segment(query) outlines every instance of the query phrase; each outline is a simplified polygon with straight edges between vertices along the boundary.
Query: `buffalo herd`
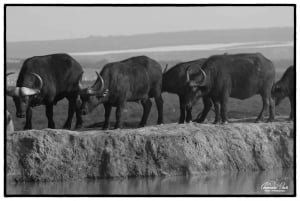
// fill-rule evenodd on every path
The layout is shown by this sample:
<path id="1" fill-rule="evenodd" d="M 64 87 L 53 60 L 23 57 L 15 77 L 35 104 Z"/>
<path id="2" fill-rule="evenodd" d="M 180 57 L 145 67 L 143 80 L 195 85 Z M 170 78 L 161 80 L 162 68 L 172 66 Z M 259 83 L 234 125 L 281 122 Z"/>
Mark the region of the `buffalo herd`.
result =
<path id="1" fill-rule="evenodd" d="M 154 98 L 158 113 L 157 124 L 163 124 L 163 92 L 173 93 L 179 95 L 180 114 L 179 123 L 192 122 L 192 107 L 201 97 L 203 102 L 203 110 L 194 121 L 200 123 L 204 121 L 209 111 L 214 105 L 215 119 L 214 123 L 228 124 L 227 114 L 229 97 L 243 100 L 258 94 L 262 99 L 262 108 L 257 117 L 256 122 L 263 121 L 264 111 L 269 111 L 268 121 L 273 121 L 275 117 L 275 105 L 279 104 L 283 98 L 288 97 L 291 105 L 290 119 L 294 119 L 295 96 L 294 67 L 290 66 L 279 81 L 275 83 L 275 69 L 272 62 L 260 53 L 251 53 L 247 54 L 228 54 L 216 55 L 206 58 L 180 63 L 167 70 L 167 65 L 164 71 L 158 62 L 146 56 L 138 56 L 116 62 L 109 63 L 104 66 L 100 73 L 96 72 L 97 80 L 90 86 L 83 87 L 82 80 L 84 71 L 81 65 L 73 58 L 67 54 L 56 54 L 32 57 L 25 60 L 18 76 L 15 86 L 7 86 L 6 94 L 12 97 L 16 108 L 16 117 L 21 118 L 27 117 L 24 129 L 32 129 L 32 107 L 44 104 L 49 128 L 55 128 L 53 117 L 53 107 L 61 100 L 65 98 L 69 101 L 67 120 L 64 125 L 64 129 L 70 129 L 74 113 L 76 114 L 76 128 L 81 128 L 83 123 L 82 115 L 86 115 L 99 105 L 103 104 L 105 109 L 103 129 L 110 129 L 109 120 L 112 107 L 116 107 L 116 122 L 113 128 L 122 128 L 122 114 L 127 102 L 140 102 L 143 107 L 143 114 L 139 124 L 140 128 L 145 126 L 152 106 L 151 98 Z M 6 110 L 6 126 L 11 123 L 10 113 Z"/>

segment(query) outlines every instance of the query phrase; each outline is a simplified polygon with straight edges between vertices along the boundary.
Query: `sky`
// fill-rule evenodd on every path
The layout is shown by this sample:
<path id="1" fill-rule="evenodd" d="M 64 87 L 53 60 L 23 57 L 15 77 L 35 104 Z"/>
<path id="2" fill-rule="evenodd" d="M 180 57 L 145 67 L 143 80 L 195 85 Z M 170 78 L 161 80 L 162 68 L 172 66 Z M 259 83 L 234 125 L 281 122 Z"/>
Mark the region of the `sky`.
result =
<path id="1" fill-rule="evenodd" d="M 292 27 L 294 24 L 294 18 L 293 7 L 261 7 L 181 7 L 48 7 L 44 6 L 40 7 L 12 7 L 8 6 L 6 12 L 6 36 L 8 42 L 17 41 L 50 40 L 61 39 L 82 38 L 94 36 L 129 35 L 145 33 L 168 32 L 196 30 L 219 29 L 260 28 L 269 27 Z"/>

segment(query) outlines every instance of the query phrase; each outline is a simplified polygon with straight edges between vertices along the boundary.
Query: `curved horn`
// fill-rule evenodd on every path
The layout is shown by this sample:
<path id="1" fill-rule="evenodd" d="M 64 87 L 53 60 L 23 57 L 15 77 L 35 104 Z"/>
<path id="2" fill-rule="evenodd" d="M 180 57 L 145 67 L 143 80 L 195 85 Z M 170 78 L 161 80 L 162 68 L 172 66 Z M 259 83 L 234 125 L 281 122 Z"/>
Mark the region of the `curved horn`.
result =
<path id="1" fill-rule="evenodd" d="M 10 72 L 5 74 L 7 75 L 5 76 L 8 76 L 15 73 L 16 72 Z"/>
<path id="2" fill-rule="evenodd" d="M 100 81 L 101 85 L 100 93 L 101 92 L 102 92 L 104 88 L 104 81 L 101 75 L 97 72 L 96 73 Z"/>
<path id="3" fill-rule="evenodd" d="M 84 88 L 82 84 L 83 73 L 85 72 L 82 72 L 79 77 L 78 84 L 79 89 L 80 91 L 85 89 Z"/>
<path id="4" fill-rule="evenodd" d="M 186 82 L 189 82 L 190 80 L 189 71 L 191 66 L 188 66 L 186 70 Z"/>
<path id="5" fill-rule="evenodd" d="M 202 79 L 199 84 L 200 86 L 204 84 L 205 84 L 206 80 L 206 76 L 207 77 L 205 72 L 200 68 L 200 71 L 202 75 Z"/>
<path id="6" fill-rule="evenodd" d="M 102 77 L 99 73 L 95 71 L 96 75 L 97 75 L 97 79 L 93 86 L 89 87 L 88 88 L 85 93 L 87 93 L 89 95 L 96 95 L 102 93 L 104 88 L 104 81 Z M 101 86 L 101 87 L 99 86 L 100 84 Z"/>
<path id="7" fill-rule="evenodd" d="M 35 73 L 31 73 L 33 76 L 37 78 L 39 82 L 37 83 L 39 83 L 37 88 L 33 89 L 33 88 L 24 87 L 20 87 L 21 90 L 20 90 L 23 96 L 27 96 L 34 95 L 41 92 L 39 91 L 41 90 L 43 86 L 43 82 L 41 77 L 39 77 L 41 76 Z"/>
<path id="8" fill-rule="evenodd" d="M 168 65 L 167 63 L 163 72 L 163 74 L 166 73 L 168 66 Z"/>
<path id="9" fill-rule="evenodd" d="M 32 75 L 33 75 L 39 80 L 39 84 L 38 89 L 39 91 L 43 86 L 43 82 L 41 77 L 37 74 L 36 73 L 32 73 Z"/>

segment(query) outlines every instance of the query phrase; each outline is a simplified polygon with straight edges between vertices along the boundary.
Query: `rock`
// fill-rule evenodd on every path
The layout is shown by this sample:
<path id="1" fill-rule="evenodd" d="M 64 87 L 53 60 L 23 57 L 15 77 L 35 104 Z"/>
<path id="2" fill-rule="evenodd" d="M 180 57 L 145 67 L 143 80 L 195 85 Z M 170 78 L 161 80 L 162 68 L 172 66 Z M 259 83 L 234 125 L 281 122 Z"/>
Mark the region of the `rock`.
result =
<path id="1" fill-rule="evenodd" d="M 80 131 L 54 130 L 49 129 L 41 130 L 18 131 L 7 135 L 7 158 L 6 169 L 8 181 L 52 181 L 91 178 L 138 177 L 183 175 L 202 174 L 222 170 L 264 170 L 274 168 L 286 168 L 293 167 L 294 139 L 293 122 L 275 122 L 273 123 L 232 123 L 225 125 L 199 124 L 195 123 L 183 124 L 169 124 L 133 129 L 122 129 L 107 131 L 98 130 Z"/>

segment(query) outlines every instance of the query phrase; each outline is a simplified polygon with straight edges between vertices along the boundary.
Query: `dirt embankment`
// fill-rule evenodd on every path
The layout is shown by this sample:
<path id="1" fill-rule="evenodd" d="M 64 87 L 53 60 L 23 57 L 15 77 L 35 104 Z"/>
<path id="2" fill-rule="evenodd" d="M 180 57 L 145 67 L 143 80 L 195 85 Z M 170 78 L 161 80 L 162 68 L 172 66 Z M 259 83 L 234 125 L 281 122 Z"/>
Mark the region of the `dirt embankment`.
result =
<path id="1" fill-rule="evenodd" d="M 293 166 L 293 150 L 294 136 L 293 123 L 283 122 L 275 123 L 234 123 L 226 125 L 198 124 L 171 124 L 134 129 L 103 131 L 97 130 L 76 132 L 78 131 L 55 130 L 47 129 L 15 132 L 7 135 L 7 175 L 9 180 L 22 181 L 50 181 L 91 178 L 133 177 L 140 176 L 160 176 L 201 174 L 212 171 L 221 170 L 263 170 L 273 168 L 287 168 Z"/>

